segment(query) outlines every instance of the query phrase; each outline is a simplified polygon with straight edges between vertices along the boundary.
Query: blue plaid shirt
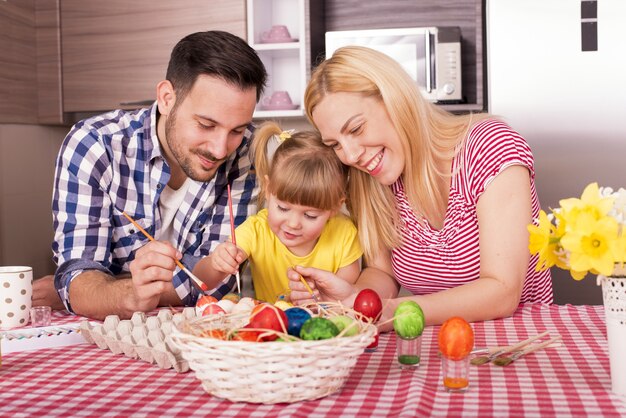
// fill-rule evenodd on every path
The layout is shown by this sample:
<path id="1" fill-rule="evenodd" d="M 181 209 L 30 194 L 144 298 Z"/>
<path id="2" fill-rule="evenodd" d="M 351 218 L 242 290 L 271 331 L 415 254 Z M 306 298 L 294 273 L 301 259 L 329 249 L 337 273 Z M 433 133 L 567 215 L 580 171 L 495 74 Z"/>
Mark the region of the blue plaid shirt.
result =
<path id="1" fill-rule="evenodd" d="M 98 270 L 114 276 L 128 272 L 136 250 L 149 241 L 122 215 L 124 211 L 132 217 L 151 235 L 160 237 L 161 223 L 158 198 L 170 177 L 170 170 L 161 152 L 156 129 L 157 109 L 155 104 L 149 108 L 133 111 L 118 110 L 84 120 L 74 125 L 62 144 L 56 164 L 53 201 L 53 217 L 55 233 L 53 247 L 54 259 L 58 266 L 55 275 L 55 286 L 68 311 L 72 312 L 69 297 L 69 287 L 72 280 L 85 270 Z M 191 270 L 201 258 L 207 255 L 221 242 L 230 237 L 230 222 L 227 209 L 227 182 L 231 184 L 235 224 L 239 225 L 250 215 L 256 212 L 256 180 L 248 154 L 249 144 L 253 129 L 251 125 L 246 131 L 241 146 L 219 168 L 213 179 L 208 182 L 192 182 L 174 219 L 174 228 L 178 233 L 177 249 L 183 254 L 182 263 Z M 194 305 L 199 294 L 185 273 L 177 268 L 173 278 L 174 288 L 185 305 Z M 235 277 L 230 276 L 209 293 L 218 298 L 233 290 Z"/>

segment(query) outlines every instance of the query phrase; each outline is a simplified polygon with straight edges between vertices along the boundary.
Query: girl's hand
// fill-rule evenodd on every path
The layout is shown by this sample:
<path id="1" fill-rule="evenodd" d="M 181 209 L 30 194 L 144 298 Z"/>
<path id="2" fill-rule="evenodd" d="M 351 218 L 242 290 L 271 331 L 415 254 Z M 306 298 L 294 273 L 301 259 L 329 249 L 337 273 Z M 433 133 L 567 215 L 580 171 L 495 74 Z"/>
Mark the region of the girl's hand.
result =
<path id="1" fill-rule="evenodd" d="M 330 272 L 311 267 L 309 268 L 297 266 L 293 269 L 289 269 L 287 275 L 291 292 L 290 296 L 291 300 L 295 305 L 314 302 L 312 297 L 300 279 L 301 276 L 306 280 L 310 287 L 319 299 L 331 301 L 341 301 L 352 300 L 357 291 L 356 287 Z"/>
<path id="2" fill-rule="evenodd" d="M 224 242 L 216 247 L 210 257 L 211 267 L 217 271 L 228 274 L 237 274 L 239 266 L 245 259 L 245 254 L 236 245 L 231 242 Z"/>

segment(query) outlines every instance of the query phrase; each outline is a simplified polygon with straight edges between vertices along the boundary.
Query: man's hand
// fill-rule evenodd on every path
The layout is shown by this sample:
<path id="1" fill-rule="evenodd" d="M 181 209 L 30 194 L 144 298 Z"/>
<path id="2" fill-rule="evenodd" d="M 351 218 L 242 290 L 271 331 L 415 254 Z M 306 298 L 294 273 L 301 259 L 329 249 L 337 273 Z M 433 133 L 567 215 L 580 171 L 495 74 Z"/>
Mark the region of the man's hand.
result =
<path id="1" fill-rule="evenodd" d="M 176 267 L 176 260 L 182 258 L 182 254 L 173 247 L 170 243 L 162 241 L 152 241 L 136 251 L 135 259 L 131 262 L 129 267 L 132 278 L 132 286 L 134 298 L 133 309 L 136 311 L 150 311 L 158 306 L 161 295 L 172 289 L 172 283 L 173 273 Z"/>
<path id="2" fill-rule="evenodd" d="M 50 306 L 52 310 L 64 310 L 65 308 L 54 286 L 54 275 L 47 275 L 35 280 L 33 283 L 32 306 Z"/>

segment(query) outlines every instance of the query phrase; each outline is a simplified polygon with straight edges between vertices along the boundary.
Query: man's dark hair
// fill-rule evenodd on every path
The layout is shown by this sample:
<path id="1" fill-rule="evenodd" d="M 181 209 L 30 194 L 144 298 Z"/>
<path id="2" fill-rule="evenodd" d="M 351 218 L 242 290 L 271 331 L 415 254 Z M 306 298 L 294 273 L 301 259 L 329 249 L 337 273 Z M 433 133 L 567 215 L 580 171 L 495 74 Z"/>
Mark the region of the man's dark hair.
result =
<path id="1" fill-rule="evenodd" d="M 191 34 L 179 41 L 172 51 L 166 75 L 166 79 L 171 82 L 180 101 L 188 94 L 198 77 L 203 74 L 217 77 L 225 81 L 244 89 L 256 87 L 257 103 L 264 89 L 267 77 L 266 69 L 254 49 L 239 37 L 224 31 L 206 31 Z"/>

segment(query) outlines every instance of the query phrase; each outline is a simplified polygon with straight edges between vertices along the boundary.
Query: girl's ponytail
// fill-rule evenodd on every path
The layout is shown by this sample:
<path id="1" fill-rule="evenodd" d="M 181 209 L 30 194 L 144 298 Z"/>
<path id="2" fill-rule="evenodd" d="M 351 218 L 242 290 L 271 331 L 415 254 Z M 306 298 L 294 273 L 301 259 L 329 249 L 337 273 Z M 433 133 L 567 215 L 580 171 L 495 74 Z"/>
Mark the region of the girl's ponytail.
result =
<path id="1" fill-rule="evenodd" d="M 274 136 L 279 136 L 283 131 L 277 123 L 270 121 L 264 123 L 259 127 L 255 131 L 251 146 L 251 152 L 255 167 L 258 184 L 260 185 L 260 191 L 258 197 L 258 206 L 262 207 L 264 203 L 267 191 L 268 183 L 267 177 L 270 171 L 270 165 L 268 145 L 270 140 Z"/>

